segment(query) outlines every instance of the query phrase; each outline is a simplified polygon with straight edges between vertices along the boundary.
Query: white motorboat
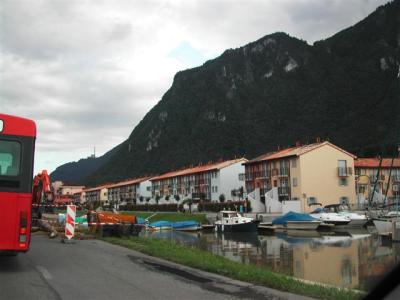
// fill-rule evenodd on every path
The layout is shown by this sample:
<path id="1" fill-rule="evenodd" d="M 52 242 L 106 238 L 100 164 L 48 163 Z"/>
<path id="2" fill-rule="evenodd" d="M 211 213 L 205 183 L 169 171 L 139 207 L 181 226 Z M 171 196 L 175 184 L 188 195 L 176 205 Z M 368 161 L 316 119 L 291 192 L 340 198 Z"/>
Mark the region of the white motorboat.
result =
<path id="1" fill-rule="evenodd" d="M 361 227 L 365 225 L 369 220 L 367 216 L 362 214 L 355 213 L 350 211 L 347 205 L 343 204 L 334 204 L 330 205 L 326 205 L 324 208 L 324 212 L 331 212 L 336 213 L 340 216 L 348 217 L 351 221 L 345 226 L 357 227 Z"/>
<path id="2" fill-rule="evenodd" d="M 239 213 L 235 211 L 221 211 L 219 214 L 219 219 L 214 223 L 216 231 L 225 232 L 256 232 L 259 221 L 255 220 L 252 218 L 245 217 Z"/>
<path id="3" fill-rule="evenodd" d="M 317 208 L 309 215 L 327 224 L 333 224 L 336 226 L 341 225 L 345 225 L 349 224 L 351 220 L 350 218 L 346 216 L 342 216 L 336 213 L 326 212 L 321 208 Z"/>

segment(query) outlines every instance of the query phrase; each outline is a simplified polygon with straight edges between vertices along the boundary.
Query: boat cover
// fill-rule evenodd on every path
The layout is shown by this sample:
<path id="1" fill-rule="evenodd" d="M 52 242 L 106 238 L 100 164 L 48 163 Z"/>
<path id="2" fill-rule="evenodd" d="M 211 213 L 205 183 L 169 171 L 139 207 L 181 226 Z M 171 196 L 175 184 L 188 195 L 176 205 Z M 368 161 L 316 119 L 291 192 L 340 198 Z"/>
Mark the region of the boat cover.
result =
<path id="1" fill-rule="evenodd" d="M 287 221 L 317 221 L 317 219 L 312 217 L 308 214 L 300 213 L 298 213 L 291 211 L 284 215 L 273 220 L 272 225 L 286 225 Z"/>
<path id="2" fill-rule="evenodd" d="M 152 227 L 171 227 L 171 225 L 172 223 L 168 221 L 155 221 L 157 222 L 150 223 L 149 226 Z"/>
<path id="3" fill-rule="evenodd" d="M 145 219 L 141 217 L 137 217 L 137 223 L 140 224 L 145 224 L 146 222 L 146 220 Z"/>
<path id="4" fill-rule="evenodd" d="M 176 222 L 172 223 L 172 228 L 175 229 L 179 229 L 191 227 L 195 226 L 199 226 L 199 223 L 195 221 L 190 220 L 188 221 L 184 221 Z"/>

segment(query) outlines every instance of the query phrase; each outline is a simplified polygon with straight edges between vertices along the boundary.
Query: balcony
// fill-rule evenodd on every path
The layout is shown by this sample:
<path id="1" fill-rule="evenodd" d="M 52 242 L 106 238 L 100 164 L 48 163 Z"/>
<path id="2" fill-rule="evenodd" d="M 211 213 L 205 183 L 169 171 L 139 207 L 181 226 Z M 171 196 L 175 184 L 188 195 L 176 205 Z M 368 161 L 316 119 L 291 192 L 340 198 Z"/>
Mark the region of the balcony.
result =
<path id="1" fill-rule="evenodd" d="M 352 169 L 351 167 L 337 167 L 338 177 L 347 177 L 353 174 Z"/>
<path id="2" fill-rule="evenodd" d="M 245 176 L 245 180 L 248 181 L 252 181 L 254 177 L 253 174 L 254 173 L 246 173 Z"/>
<path id="3" fill-rule="evenodd" d="M 392 175 L 392 182 L 400 182 L 400 175 Z"/>
<path id="4" fill-rule="evenodd" d="M 385 175 L 380 174 L 377 179 L 377 175 L 376 174 L 374 175 L 369 175 L 370 182 L 374 183 L 376 181 L 384 181 L 385 179 Z"/>
<path id="5" fill-rule="evenodd" d="M 287 168 L 280 168 L 279 171 L 279 176 L 281 177 L 285 177 L 289 175 L 289 169 Z"/>
<path id="6" fill-rule="evenodd" d="M 290 194 L 290 187 L 278 187 L 278 195 L 281 196 L 285 196 Z"/>

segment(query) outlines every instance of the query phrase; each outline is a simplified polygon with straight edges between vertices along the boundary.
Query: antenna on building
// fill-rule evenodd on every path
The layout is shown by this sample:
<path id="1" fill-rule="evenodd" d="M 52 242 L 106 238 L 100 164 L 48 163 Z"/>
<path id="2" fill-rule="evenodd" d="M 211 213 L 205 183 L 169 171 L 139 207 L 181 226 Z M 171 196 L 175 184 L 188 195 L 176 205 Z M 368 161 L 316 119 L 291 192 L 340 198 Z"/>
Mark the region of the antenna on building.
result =
<path id="1" fill-rule="evenodd" d="M 96 147 L 94 145 L 94 151 L 93 156 L 95 159 L 96 155 Z"/>

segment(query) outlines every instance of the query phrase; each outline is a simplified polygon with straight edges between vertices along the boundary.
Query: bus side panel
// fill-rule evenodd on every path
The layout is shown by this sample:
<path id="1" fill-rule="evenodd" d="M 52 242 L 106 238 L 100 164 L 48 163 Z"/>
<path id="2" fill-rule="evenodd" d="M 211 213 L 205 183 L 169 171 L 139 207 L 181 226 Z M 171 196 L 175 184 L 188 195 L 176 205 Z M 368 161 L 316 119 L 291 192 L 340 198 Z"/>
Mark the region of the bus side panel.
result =
<path id="1" fill-rule="evenodd" d="M 27 193 L 21 194 L 14 193 L 0 192 L 0 250 L 7 250 L 26 251 L 29 249 L 31 220 L 31 205 L 32 195 Z M 24 243 L 20 243 L 20 228 L 21 222 L 20 217 L 22 212 L 26 217 L 26 221 L 25 226 L 26 230 L 24 233 L 26 238 Z"/>

